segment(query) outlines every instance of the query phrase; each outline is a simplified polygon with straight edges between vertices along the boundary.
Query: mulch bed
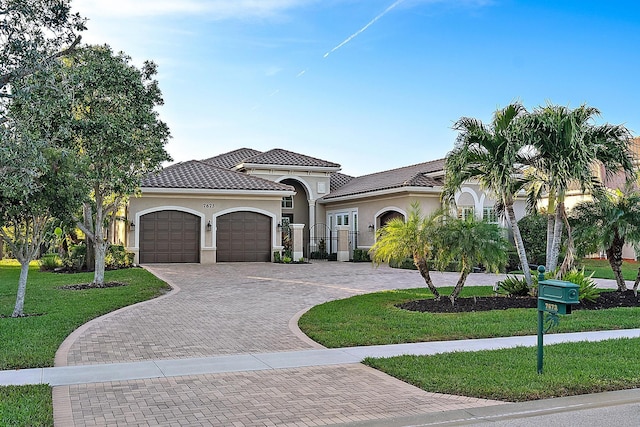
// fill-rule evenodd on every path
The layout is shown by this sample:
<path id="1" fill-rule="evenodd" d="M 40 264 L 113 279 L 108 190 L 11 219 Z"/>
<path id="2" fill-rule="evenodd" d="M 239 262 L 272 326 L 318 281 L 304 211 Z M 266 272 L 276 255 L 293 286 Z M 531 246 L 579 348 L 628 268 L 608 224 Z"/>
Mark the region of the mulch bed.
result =
<path id="1" fill-rule="evenodd" d="M 117 282 L 106 282 L 102 285 L 98 285 L 94 283 L 88 283 L 68 285 L 58 287 L 58 289 L 69 290 L 76 290 L 97 289 L 110 288 L 114 287 L 127 286 L 127 283 Z"/>
<path id="2" fill-rule="evenodd" d="M 481 311 L 502 310 L 513 308 L 537 308 L 537 299 L 533 297 L 510 297 L 502 296 L 461 298 L 457 299 L 453 306 L 448 296 L 444 296 L 438 301 L 431 299 L 416 300 L 397 305 L 397 307 L 403 309 L 411 311 L 441 313 L 451 313 Z M 640 307 L 640 292 L 637 298 L 632 290 L 628 290 L 624 292 L 602 292 L 595 303 L 587 302 L 583 302 L 572 307 L 573 310 L 587 309 L 588 310 L 597 310 L 620 307 Z"/>

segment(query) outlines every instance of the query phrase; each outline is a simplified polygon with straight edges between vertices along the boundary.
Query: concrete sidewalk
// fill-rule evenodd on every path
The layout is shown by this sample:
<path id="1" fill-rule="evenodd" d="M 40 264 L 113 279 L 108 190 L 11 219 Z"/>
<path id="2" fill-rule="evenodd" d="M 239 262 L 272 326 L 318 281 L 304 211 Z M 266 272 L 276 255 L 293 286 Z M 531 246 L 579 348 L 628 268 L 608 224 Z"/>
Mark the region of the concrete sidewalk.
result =
<path id="1" fill-rule="evenodd" d="M 484 339 L 430 342 L 403 344 L 353 347 L 330 349 L 319 349 L 250 354 L 229 355 L 199 358 L 160 360 L 137 362 L 71 366 L 4 371 L 0 371 L 0 386 L 13 385 L 46 384 L 57 386 L 119 381 L 252 371 L 286 369 L 319 366 L 355 364 L 368 357 L 390 357 L 402 355 L 431 355 L 440 353 L 491 350 L 519 347 L 532 347 L 537 345 L 537 336 L 521 336 Z M 640 338 L 640 329 L 554 334 L 545 335 L 545 345 L 572 342 L 628 338 Z M 532 360 L 532 370 L 536 361 Z"/>

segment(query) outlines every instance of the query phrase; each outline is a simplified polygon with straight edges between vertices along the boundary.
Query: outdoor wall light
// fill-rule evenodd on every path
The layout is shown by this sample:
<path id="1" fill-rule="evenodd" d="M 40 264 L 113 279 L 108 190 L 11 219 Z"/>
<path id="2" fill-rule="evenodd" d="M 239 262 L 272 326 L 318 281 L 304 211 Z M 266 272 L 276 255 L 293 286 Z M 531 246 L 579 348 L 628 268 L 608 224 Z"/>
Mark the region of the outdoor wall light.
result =
<path id="1" fill-rule="evenodd" d="M 133 221 L 131 221 L 129 225 L 130 225 L 130 230 L 133 231 L 135 230 L 135 222 Z"/>
<path id="2" fill-rule="evenodd" d="M 281 230 L 282 228 L 282 227 L 281 223 L 278 223 L 276 224 L 277 230 Z"/>
<path id="3" fill-rule="evenodd" d="M 368 228 L 370 232 L 371 231 L 374 231 L 374 227 L 375 228 L 373 224 L 369 224 Z"/>
<path id="4" fill-rule="evenodd" d="M 213 230 L 212 229 L 212 225 L 210 220 L 209 220 L 206 226 L 206 230 L 209 231 Z"/>

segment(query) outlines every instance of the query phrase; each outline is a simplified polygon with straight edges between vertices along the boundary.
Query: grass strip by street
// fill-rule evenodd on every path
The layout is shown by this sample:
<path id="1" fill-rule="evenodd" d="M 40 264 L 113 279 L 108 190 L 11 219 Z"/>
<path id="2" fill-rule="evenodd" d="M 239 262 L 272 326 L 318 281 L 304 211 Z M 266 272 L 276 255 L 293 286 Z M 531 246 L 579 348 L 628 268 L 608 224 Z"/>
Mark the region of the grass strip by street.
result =
<path id="1" fill-rule="evenodd" d="M 536 366 L 536 348 L 521 347 L 510 349 L 488 351 L 447 353 L 431 356 L 404 356 L 388 358 L 371 358 L 364 360 L 366 364 L 429 392 L 433 392 L 515 402 L 635 388 L 640 387 L 640 372 L 637 367 L 637 361 L 640 356 L 640 339 L 618 339 L 592 343 L 588 342 L 570 343 L 544 346 L 544 373 L 538 376 Z"/>
<path id="2" fill-rule="evenodd" d="M 61 274 L 39 272 L 36 263 L 30 268 L 25 304 L 25 312 L 29 316 L 20 318 L 10 318 L 15 299 L 20 268 L 16 261 L 0 261 L 0 347 L 0 370 L 52 366 L 56 351 L 65 338 L 78 327 L 92 319 L 126 306 L 162 295 L 170 290 L 169 286 L 145 270 L 137 268 L 105 272 L 106 282 L 122 282 L 127 286 L 82 290 L 63 290 L 61 286 L 92 282 L 93 273 Z M 0 387 L 0 426 L 53 426 L 53 418 L 51 388 L 47 385 L 37 386 Z"/>
<path id="3" fill-rule="evenodd" d="M 0 387 L 0 425 L 8 427 L 29 426 L 53 426 L 53 413 L 51 389 L 48 385 L 34 385 L 30 386 L 16 386 Z"/>
<path id="4" fill-rule="evenodd" d="M 425 288 L 372 293 L 329 302 L 314 307 L 300 318 L 299 325 L 302 331 L 312 339 L 329 348 L 450 340 L 532 335 L 537 334 L 537 309 L 515 309 L 460 313 L 425 313 L 409 311 L 397 308 L 396 304 L 418 299 L 432 298 L 432 294 Z M 559 325 L 551 330 L 557 333 L 640 328 L 640 308 L 616 308 L 604 310 L 576 310 L 569 316 L 563 316 Z M 465 297 L 494 295 L 491 286 L 465 287 L 460 296 Z M 443 295 L 447 295 L 452 288 L 442 288 Z"/>

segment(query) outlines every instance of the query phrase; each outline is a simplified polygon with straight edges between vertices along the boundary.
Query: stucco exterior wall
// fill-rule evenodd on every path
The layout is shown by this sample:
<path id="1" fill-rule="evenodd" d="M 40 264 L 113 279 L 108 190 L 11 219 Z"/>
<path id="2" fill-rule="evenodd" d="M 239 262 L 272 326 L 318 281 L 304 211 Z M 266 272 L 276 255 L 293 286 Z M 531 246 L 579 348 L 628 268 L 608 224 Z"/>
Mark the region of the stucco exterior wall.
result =
<path id="1" fill-rule="evenodd" d="M 358 218 L 357 229 L 358 233 L 357 248 L 366 249 L 370 248 L 375 242 L 375 233 L 380 226 L 379 217 L 389 211 L 393 211 L 401 213 L 405 218 L 412 202 L 417 200 L 421 205 L 423 213 L 428 214 L 440 208 L 440 197 L 439 193 L 429 194 L 419 194 L 405 193 L 394 195 L 380 196 L 373 198 L 364 198 L 350 201 L 340 202 L 331 202 L 324 204 L 324 218 L 328 218 L 329 215 L 345 212 L 357 212 Z M 329 224 L 329 219 L 324 220 Z M 368 227 L 373 224 L 373 228 Z"/>

